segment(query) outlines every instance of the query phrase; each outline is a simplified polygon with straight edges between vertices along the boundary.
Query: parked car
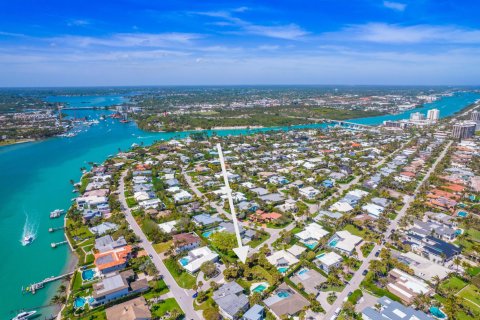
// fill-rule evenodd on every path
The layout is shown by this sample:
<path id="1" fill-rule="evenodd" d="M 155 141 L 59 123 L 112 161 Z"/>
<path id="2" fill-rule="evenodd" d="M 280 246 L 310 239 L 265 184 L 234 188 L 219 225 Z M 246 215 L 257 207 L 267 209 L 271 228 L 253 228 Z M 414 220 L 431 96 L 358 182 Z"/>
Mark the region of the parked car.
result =
<path id="1" fill-rule="evenodd" d="M 367 268 L 366 271 L 365 269 L 362 273 L 363 276 L 366 276 L 368 272 Z"/>

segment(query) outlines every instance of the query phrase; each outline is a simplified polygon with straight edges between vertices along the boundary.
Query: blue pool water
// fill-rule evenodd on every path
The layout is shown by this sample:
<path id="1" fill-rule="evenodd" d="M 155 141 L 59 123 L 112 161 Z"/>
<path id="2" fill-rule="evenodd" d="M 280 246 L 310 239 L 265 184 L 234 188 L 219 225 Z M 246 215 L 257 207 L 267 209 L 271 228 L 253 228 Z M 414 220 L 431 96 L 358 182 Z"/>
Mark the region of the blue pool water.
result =
<path id="1" fill-rule="evenodd" d="M 86 299 L 83 297 L 77 297 L 74 301 L 74 308 L 78 309 L 79 308 L 83 308 L 86 303 Z"/>
<path id="2" fill-rule="evenodd" d="M 278 294 L 277 295 L 278 297 L 283 299 L 289 297 L 290 295 L 290 293 L 286 291 L 280 291 L 276 293 Z"/>
<path id="3" fill-rule="evenodd" d="M 282 273 L 286 273 L 288 271 L 288 267 L 280 267 L 282 268 L 278 268 L 278 271 Z"/>
<path id="4" fill-rule="evenodd" d="M 460 211 L 456 214 L 461 217 L 466 217 L 468 215 L 467 212 L 461 211 Z"/>
<path id="5" fill-rule="evenodd" d="M 318 255 L 317 254 L 316 258 L 320 258 L 324 256 L 325 254 L 326 253 L 322 253 Z"/>
<path id="6" fill-rule="evenodd" d="M 298 275 L 300 275 L 304 274 L 309 271 L 308 269 L 304 268 L 302 269 L 298 272 Z"/>
<path id="7" fill-rule="evenodd" d="M 88 269 L 83 271 L 82 272 L 82 278 L 84 281 L 88 281 L 93 279 L 95 276 L 95 271 L 92 269 Z"/>
<path id="8" fill-rule="evenodd" d="M 335 247 L 338 242 L 338 239 L 333 239 L 335 240 L 332 240 L 329 244 L 330 247 Z"/>
<path id="9" fill-rule="evenodd" d="M 209 238 L 214 231 L 212 230 L 208 230 L 210 231 L 207 231 L 203 233 L 202 234 L 203 237 L 208 238 Z"/>
<path id="10" fill-rule="evenodd" d="M 441 309 L 435 306 L 431 306 L 429 310 L 432 315 L 440 319 L 442 319 L 446 318 L 446 315 L 440 310 Z"/>
<path id="11" fill-rule="evenodd" d="M 260 293 L 263 292 L 267 287 L 265 285 L 262 284 L 257 286 L 251 291 Z"/>
<path id="12" fill-rule="evenodd" d="M 179 260 L 182 266 L 185 266 L 189 263 L 190 259 L 191 258 L 185 257 L 184 257 Z"/>
<path id="13" fill-rule="evenodd" d="M 311 243 L 305 243 L 305 247 L 306 245 L 309 249 L 313 250 L 316 246 L 318 243 L 319 242 L 313 242 Z"/>

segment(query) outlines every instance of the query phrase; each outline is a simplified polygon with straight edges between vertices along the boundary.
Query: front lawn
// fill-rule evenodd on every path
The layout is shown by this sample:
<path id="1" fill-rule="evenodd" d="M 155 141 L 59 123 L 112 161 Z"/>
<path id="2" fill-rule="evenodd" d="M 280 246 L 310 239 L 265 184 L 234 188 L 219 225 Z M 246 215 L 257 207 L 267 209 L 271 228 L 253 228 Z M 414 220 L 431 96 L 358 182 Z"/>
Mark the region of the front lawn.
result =
<path id="1" fill-rule="evenodd" d="M 196 283 L 196 278 L 185 271 L 181 270 L 179 265 L 177 261 L 171 258 L 164 260 L 165 265 L 170 273 L 172 275 L 179 286 L 186 289 L 192 289 L 193 287 Z"/>
<path id="2" fill-rule="evenodd" d="M 266 241 L 270 238 L 270 234 L 266 233 L 265 234 L 261 234 L 261 236 L 256 239 L 253 240 L 246 244 L 248 245 L 252 248 L 256 248 L 257 247 L 261 244 Z"/>
<path id="3" fill-rule="evenodd" d="M 153 318 L 161 318 L 167 314 L 168 313 L 171 315 L 174 310 L 177 312 L 177 319 L 180 318 L 180 317 L 183 313 L 181 309 L 175 299 L 176 298 L 169 298 L 159 303 L 154 304 L 151 308 Z"/>
<path id="4" fill-rule="evenodd" d="M 453 289 L 457 292 L 459 291 L 467 285 L 463 280 L 455 276 L 450 278 L 441 284 L 441 288 L 446 289 Z"/>
<path id="5" fill-rule="evenodd" d="M 172 245 L 172 241 L 170 239 L 170 241 L 154 244 L 153 245 L 154 248 L 157 253 L 162 253 L 167 251 Z"/>
<path id="6" fill-rule="evenodd" d="M 168 292 L 169 290 L 166 284 L 163 279 L 162 279 L 155 281 L 149 281 L 150 289 L 146 294 L 144 294 L 145 299 L 147 300 L 158 297 Z"/>

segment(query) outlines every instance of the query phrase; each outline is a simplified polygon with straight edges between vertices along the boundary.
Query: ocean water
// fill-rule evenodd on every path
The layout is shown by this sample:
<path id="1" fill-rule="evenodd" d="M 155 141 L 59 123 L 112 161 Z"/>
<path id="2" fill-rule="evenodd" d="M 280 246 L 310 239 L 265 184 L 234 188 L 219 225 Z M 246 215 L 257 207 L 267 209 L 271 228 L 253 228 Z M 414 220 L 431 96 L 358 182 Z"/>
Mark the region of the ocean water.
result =
<path id="1" fill-rule="evenodd" d="M 0 282 L 2 286 L 0 293 L 0 319 L 10 319 L 18 309 L 37 308 L 43 316 L 51 314 L 48 308 L 38 309 L 38 307 L 46 305 L 58 286 L 58 282 L 47 286 L 34 295 L 21 293 L 21 288 L 50 276 L 64 272 L 70 254 L 66 245 L 52 249 L 49 243 L 62 241 L 64 237 L 61 231 L 49 233 L 48 228 L 63 225 L 63 219 L 49 219 L 49 212 L 55 209 L 68 209 L 74 196 L 69 180 L 78 181 L 81 175 L 80 168 L 88 166 L 88 162 L 102 162 L 108 156 L 127 149 L 134 143 L 147 145 L 157 140 L 187 137 L 190 132 L 170 133 L 149 133 L 138 129 L 134 123 L 122 124 L 109 118 L 95 126 L 86 128 L 74 138 L 52 138 L 44 141 L 0 147 L 0 194 L 2 195 L 0 203 L 0 255 L 2 259 L 0 266 Z M 449 115 L 480 98 L 480 94 L 462 93 L 452 97 L 448 97 L 428 105 L 426 109 L 435 107 L 440 109 L 442 117 Z M 119 104 L 123 97 L 111 96 L 104 99 L 96 96 L 92 99 L 85 97 L 49 97 L 50 101 L 63 101 L 72 106 L 77 106 L 92 105 L 102 106 L 106 103 Z M 357 123 L 377 124 L 387 119 L 404 118 L 408 115 L 354 119 Z M 269 130 L 273 128 L 251 130 L 241 129 L 216 131 L 218 135 L 236 135 Z M 88 116 L 93 120 L 108 111 L 67 111 L 76 117 Z M 322 128 L 324 124 L 313 124 L 301 126 L 274 128 L 280 130 L 288 130 L 294 128 Z M 30 244 L 25 246 L 20 242 L 28 231 L 36 239 Z"/>

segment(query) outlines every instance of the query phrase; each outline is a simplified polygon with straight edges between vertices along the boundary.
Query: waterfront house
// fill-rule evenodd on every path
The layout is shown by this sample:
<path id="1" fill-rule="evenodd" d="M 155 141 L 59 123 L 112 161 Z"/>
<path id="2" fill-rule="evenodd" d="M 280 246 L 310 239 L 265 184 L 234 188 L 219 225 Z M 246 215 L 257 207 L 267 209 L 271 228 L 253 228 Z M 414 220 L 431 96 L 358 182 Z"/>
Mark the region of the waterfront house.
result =
<path id="1" fill-rule="evenodd" d="M 100 252 L 104 252 L 112 250 L 118 248 L 123 247 L 127 245 L 127 243 L 123 236 L 120 237 L 116 240 L 113 239 L 111 235 L 107 235 L 102 237 L 95 239 L 95 249 Z"/>
<path id="2" fill-rule="evenodd" d="M 149 289 L 148 283 L 146 279 L 134 281 L 135 274 L 131 269 L 120 273 L 115 272 L 107 275 L 98 282 L 93 284 L 93 291 L 92 296 L 94 299 L 92 306 L 102 305 L 126 296 L 146 291 Z"/>
<path id="3" fill-rule="evenodd" d="M 116 224 L 109 222 L 104 222 L 96 226 L 89 228 L 90 232 L 91 232 L 96 235 L 102 235 L 110 231 L 117 230 L 118 226 Z"/>
<path id="4" fill-rule="evenodd" d="M 249 306 L 249 302 L 248 297 L 244 294 L 243 289 L 239 284 L 234 281 L 228 282 L 219 287 L 218 289 L 213 292 L 212 298 L 218 306 L 220 313 L 224 318 L 229 319 L 239 319 L 240 315 L 246 311 Z"/>
<path id="5" fill-rule="evenodd" d="M 106 274 L 115 271 L 121 270 L 125 268 L 129 259 L 130 259 L 132 251 L 132 247 L 129 245 L 125 245 L 127 246 L 120 247 L 110 250 L 94 254 L 94 262 L 96 267 L 101 273 Z"/>

